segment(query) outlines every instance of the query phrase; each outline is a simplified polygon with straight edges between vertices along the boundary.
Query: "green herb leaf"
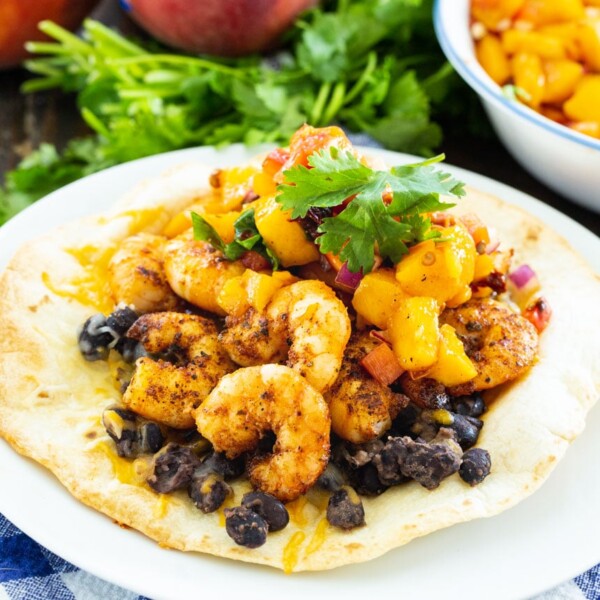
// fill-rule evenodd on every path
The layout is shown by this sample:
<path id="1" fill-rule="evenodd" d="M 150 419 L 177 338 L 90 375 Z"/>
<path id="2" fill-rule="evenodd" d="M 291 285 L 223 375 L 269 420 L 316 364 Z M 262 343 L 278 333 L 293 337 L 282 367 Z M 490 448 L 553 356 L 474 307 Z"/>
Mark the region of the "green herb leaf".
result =
<path id="1" fill-rule="evenodd" d="M 274 270 L 278 269 L 280 264 L 278 259 L 271 250 L 267 248 L 262 237 L 258 231 L 255 222 L 254 210 L 250 209 L 242 213 L 234 223 L 234 240 L 229 243 L 224 242 L 215 229 L 200 215 L 194 212 L 191 213 L 194 236 L 196 240 L 206 241 L 222 252 L 227 259 L 233 261 L 242 257 L 246 252 L 251 250 L 258 253 L 270 262 Z"/>
<path id="2" fill-rule="evenodd" d="M 318 230 L 321 234 L 317 239 L 321 252 L 332 252 L 348 263 L 349 271 L 367 273 L 372 270 L 376 252 L 396 264 L 408 250 L 407 245 L 438 236 L 438 232 L 431 230 L 430 218 L 421 214 L 448 208 L 455 204 L 440 200 L 441 195 L 464 196 L 464 185 L 448 174 L 433 168 L 432 164 L 443 160 L 441 156 L 417 164 L 400 166 L 384 171 L 369 168 L 350 152 L 331 148 L 312 154 L 308 160 L 310 167 L 296 166 L 284 172 L 284 183 L 278 187 L 277 200 L 285 210 L 291 210 L 293 218 L 304 217 L 311 207 L 337 207 L 340 211 L 336 216 L 325 218 Z"/>

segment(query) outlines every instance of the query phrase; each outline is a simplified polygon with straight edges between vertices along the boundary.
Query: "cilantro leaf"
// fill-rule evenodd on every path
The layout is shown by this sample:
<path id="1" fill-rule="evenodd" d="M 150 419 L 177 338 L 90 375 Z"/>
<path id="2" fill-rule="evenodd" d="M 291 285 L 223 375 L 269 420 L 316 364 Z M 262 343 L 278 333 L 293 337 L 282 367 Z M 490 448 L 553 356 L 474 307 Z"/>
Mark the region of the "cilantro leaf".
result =
<path id="1" fill-rule="evenodd" d="M 255 224 L 254 210 L 250 209 L 242 213 L 234 223 L 234 240 L 229 243 L 225 242 L 214 228 L 200 215 L 194 212 L 191 213 L 194 236 L 196 240 L 206 241 L 222 252 L 227 259 L 232 261 L 237 260 L 250 250 L 255 251 L 270 262 L 274 270 L 278 269 L 280 265 L 278 258 L 266 245 Z"/>
<path id="2" fill-rule="evenodd" d="M 388 171 L 371 169 L 350 152 L 331 147 L 312 154 L 308 159 L 309 167 L 296 166 L 283 172 L 283 184 L 279 185 L 277 199 L 283 209 L 292 210 L 292 218 L 303 218 L 312 207 L 335 207 L 340 211 L 334 216 L 325 218 L 317 231 L 321 234 L 316 240 L 322 253 L 332 252 L 348 263 L 348 269 L 353 272 L 370 272 L 374 266 L 375 252 L 397 264 L 408 251 L 407 245 L 439 236 L 437 232 L 431 229 L 431 221 L 424 213 L 449 208 L 455 204 L 440 200 L 441 195 L 464 196 L 464 185 L 445 172 L 435 169 L 432 165 L 442 160 L 441 156 L 415 164 L 394 167 Z"/>

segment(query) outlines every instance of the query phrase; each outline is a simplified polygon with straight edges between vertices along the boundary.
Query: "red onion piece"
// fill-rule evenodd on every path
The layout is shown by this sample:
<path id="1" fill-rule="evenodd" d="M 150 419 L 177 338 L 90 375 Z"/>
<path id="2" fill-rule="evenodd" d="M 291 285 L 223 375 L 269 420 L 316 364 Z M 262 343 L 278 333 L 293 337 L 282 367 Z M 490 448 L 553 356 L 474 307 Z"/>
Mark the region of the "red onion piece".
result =
<path id="1" fill-rule="evenodd" d="M 340 269 L 337 274 L 335 280 L 336 285 L 341 288 L 350 292 L 354 292 L 360 283 L 363 277 L 362 271 L 355 273 L 350 272 L 347 266 L 347 263 L 345 262 Z"/>
<path id="2" fill-rule="evenodd" d="M 529 265 L 524 264 L 520 266 L 515 270 L 508 274 L 510 280 L 518 290 L 522 289 L 524 287 L 534 278 L 536 278 L 536 275 Z"/>

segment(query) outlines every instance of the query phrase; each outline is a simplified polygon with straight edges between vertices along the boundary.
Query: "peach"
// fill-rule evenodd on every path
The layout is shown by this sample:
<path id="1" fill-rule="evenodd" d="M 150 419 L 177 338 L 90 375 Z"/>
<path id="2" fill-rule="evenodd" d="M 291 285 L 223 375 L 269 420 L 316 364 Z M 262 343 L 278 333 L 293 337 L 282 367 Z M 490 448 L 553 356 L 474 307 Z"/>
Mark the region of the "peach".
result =
<path id="1" fill-rule="evenodd" d="M 49 19 L 66 28 L 71 29 L 77 28 L 83 19 L 94 7 L 99 0 L 3 0 L 0 3 L 0 68 L 14 66 L 20 63 L 27 55 L 24 46 L 25 42 L 30 41 L 48 39 L 36 27 L 41 20 Z"/>
<path id="2" fill-rule="evenodd" d="M 273 46 L 282 33 L 291 25 L 300 12 L 315 5 L 318 0 L 122 0 L 121 4 L 139 24 L 159 40 L 170 46 L 191 52 L 204 53 L 225 56 L 239 56 L 265 50 Z"/>

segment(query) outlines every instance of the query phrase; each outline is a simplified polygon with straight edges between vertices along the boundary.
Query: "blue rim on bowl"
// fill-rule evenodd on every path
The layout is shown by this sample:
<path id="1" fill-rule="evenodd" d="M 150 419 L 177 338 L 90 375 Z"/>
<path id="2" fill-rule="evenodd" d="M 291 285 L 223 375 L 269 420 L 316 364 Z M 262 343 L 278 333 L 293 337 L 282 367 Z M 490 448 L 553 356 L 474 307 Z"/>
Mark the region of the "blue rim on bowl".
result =
<path id="1" fill-rule="evenodd" d="M 433 12 L 434 29 L 441 47 L 450 63 L 470 87 L 482 97 L 491 102 L 504 111 L 516 114 L 524 118 L 528 121 L 571 141 L 600 151 L 600 141 L 572 130 L 565 126 L 556 123 L 522 104 L 510 100 L 504 96 L 499 86 L 492 81 L 481 68 L 483 77 L 471 70 L 456 51 L 449 39 L 442 17 L 442 10 L 441 6 L 444 0 L 435 0 Z"/>

